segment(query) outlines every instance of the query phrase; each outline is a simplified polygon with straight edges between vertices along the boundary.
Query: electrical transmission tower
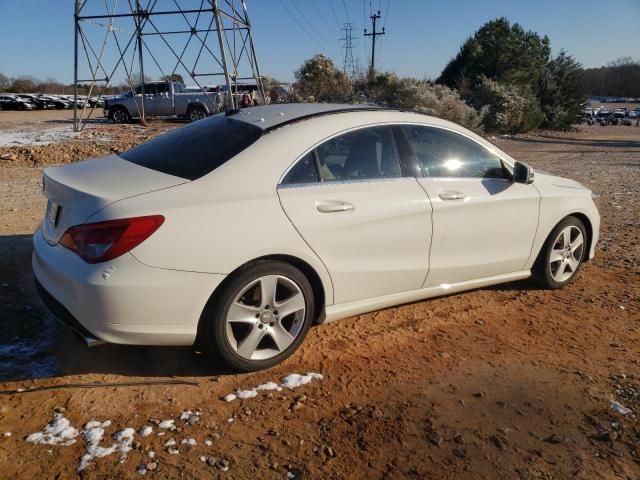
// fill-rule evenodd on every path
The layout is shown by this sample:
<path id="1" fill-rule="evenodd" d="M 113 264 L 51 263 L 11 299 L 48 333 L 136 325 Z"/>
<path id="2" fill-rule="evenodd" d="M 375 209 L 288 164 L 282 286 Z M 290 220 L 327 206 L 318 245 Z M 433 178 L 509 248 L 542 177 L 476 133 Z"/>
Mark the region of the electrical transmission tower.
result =
<path id="1" fill-rule="evenodd" d="M 144 83 L 148 80 L 145 74 L 159 76 L 163 79 L 190 78 L 212 103 L 216 104 L 213 91 L 206 81 L 220 79 L 226 88 L 218 88 L 218 94 L 225 95 L 224 108 L 236 108 L 237 98 L 232 94 L 238 90 L 238 82 L 255 81 L 259 103 L 264 103 L 264 90 L 255 51 L 251 25 L 245 0 L 119 0 L 75 0 L 74 86 L 74 131 L 82 130 L 85 121 L 93 114 L 97 101 L 90 107 L 88 102 L 78 108 L 78 94 L 81 87 L 88 96 L 100 98 L 120 81 L 123 87 L 136 97 L 136 105 L 141 122 L 145 122 L 145 99 L 152 104 L 154 100 L 151 96 L 145 96 Z M 134 84 L 141 84 L 141 90 L 137 96 Z M 149 105 L 149 111 L 153 111 L 153 105 Z"/>
<path id="2" fill-rule="evenodd" d="M 342 42 L 342 46 L 344 50 L 343 71 L 352 78 L 355 78 L 357 72 L 353 54 L 354 41 L 358 38 L 353 36 L 353 24 L 349 22 L 344 24 L 342 29 L 344 36 L 339 40 Z"/>
<path id="3" fill-rule="evenodd" d="M 382 31 L 376 31 L 376 21 L 381 18 L 380 11 L 378 10 L 377 14 L 372 14 L 370 17 L 372 21 L 372 32 L 368 34 L 366 28 L 364 31 L 364 36 L 368 36 L 372 37 L 371 62 L 369 72 L 370 81 L 375 78 L 375 57 L 376 39 L 378 36 L 385 35 L 385 29 L 383 26 Z"/>

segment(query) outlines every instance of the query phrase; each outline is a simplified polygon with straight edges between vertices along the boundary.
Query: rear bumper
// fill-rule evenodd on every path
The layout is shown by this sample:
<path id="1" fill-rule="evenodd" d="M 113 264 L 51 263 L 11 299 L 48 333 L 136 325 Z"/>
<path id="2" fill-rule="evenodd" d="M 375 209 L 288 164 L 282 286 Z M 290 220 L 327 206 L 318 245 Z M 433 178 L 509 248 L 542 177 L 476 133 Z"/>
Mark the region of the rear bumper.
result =
<path id="1" fill-rule="evenodd" d="M 52 313 L 82 335 L 113 343 L 140 345 L 192 345 L 195 340 L 199 318 L 211 294 L 224 278 L 224 275 L 206 274 L 146 267 L 129 254 L 101 264 L 89 265 L 64 247 L 48 245 L 39 229 L 34 235 L 34 249 L 32 265 L 42 299 Z"/>

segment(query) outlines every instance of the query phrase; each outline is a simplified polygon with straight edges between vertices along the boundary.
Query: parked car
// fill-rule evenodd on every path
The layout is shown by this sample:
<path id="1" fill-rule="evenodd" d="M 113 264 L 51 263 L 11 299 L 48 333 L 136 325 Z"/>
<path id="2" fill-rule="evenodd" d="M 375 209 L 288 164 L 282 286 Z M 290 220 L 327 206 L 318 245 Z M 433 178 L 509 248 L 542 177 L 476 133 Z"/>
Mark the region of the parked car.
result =
<path id="1" fill-rule="evenodd" d="M 17 110 L 22 111 L 29 110 L 33 110 L 38 107 L 33 103 L 24 98 L 17 96 L 4 94 L 6 95 L 0 95 L 0 110 Z"/>
<path id="2" fill-rule="evenodd" d="M 37 109 L 41 110 L 50 108 L 54 108 L 52 104 L 34 94 L 18 94 L 17 97 L 21 98 L 28 102 L 33 103 Z"/>
<path id="3" fill-rule="evenodd" d="M 622 120 L 622 124 L 626 126 L 631 126 L 635 124 L 640 116 L 640 113 L 635 111 L 628 111 L 626 117 Z"/>
<path id="4" fill-rule="evenodd" d="M 613 125 L 617 125 L 622 123 L 626 115 L 626 109 L 616 109 L 613 113 L 611 118 L 611 122 Z"/>
<path id="5" fill-rule="evenodd" d="M 52 105 L 56 109 L 66 109 L 71 107 L 71 104 L 66 100 L 53 95 L 40 95 L 37 97 L 46 101 Z"/>
<path id="6" fill-rule="evenodd" d="M 199 120 L 216 113 L 222 109 L 221 96 L 215 93 L 199 93 L 187 92 L 186 87 L 181 82 L 151 82 L 144 84 L 144 110 L 145 116 L 153 117 L 162 116 L 171 116 L 184 117 L 191 121 Z M 133 118 L 139 118 L 142 107 L 142 86 L 136 86 L 135 95 L 131 92 L 104 100 L 104 116 L 117 123 L 127 123 Z"/>
<path id="7" fill-rule="evenodd" d="M 202 345 L 237 369 L 249 371 L 271 366 L 290 356 L 302 342 L 310 326 L 408 302 L 533 277 L 543 288 L 562 288 L 574 280 L 583 262 L 593 258 L 601 221 L 589 189 L 575 181 L 535 171 L 476 134 L 456 124 L 417 113 L 331 104 L 281 104 L 228 112 L 176 129 L 123 153 L 44 170 L 44 190 L 48 202 L 45 219 L 34 235 L 33 268 L 44 303 L 86 338 L 124 344 L 159 345 Z"/>
<path id="8" fill-rule="evenodd" d="M 605 108 L 601 108 L 598 112 L 596 116 L 598 121 L 601 126 L 605 126 L 610 124 L 611 123 L 612 115 L 611 111 Z"/>

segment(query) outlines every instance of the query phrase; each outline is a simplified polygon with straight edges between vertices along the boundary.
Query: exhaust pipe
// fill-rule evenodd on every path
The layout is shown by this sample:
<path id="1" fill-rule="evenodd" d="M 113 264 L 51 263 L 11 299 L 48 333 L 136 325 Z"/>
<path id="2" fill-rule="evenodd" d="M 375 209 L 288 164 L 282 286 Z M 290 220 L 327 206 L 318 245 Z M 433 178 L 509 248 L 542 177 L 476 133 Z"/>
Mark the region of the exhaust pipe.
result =
<path id="1" fill-rule="evenodd" d="M 78 338 L 85 343 L 87 347 L 91 348 L 107 343 L 106 341 L 96 338 L 92 336 L 86 335 L 78 331 L 77 329 L 70 327 L 73 334 Z"/>

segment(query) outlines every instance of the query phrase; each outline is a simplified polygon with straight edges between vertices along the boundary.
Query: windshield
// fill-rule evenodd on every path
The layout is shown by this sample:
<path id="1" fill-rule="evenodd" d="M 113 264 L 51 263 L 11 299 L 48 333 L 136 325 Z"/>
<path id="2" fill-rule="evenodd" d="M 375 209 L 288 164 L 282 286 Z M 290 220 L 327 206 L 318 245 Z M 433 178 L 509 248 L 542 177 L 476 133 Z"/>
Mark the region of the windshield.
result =
<path id="1" fill-rule="evenodd" d="M 168 132 L 121 154 L 120 157 L 135 164 L 168 174 L 190 180 L 194 180 L 208 174 L 234 157 L 259 139 L 262 134 L 262 129 L 248 123 L 230 118 L 223 115 L 217 115 Z"/>

